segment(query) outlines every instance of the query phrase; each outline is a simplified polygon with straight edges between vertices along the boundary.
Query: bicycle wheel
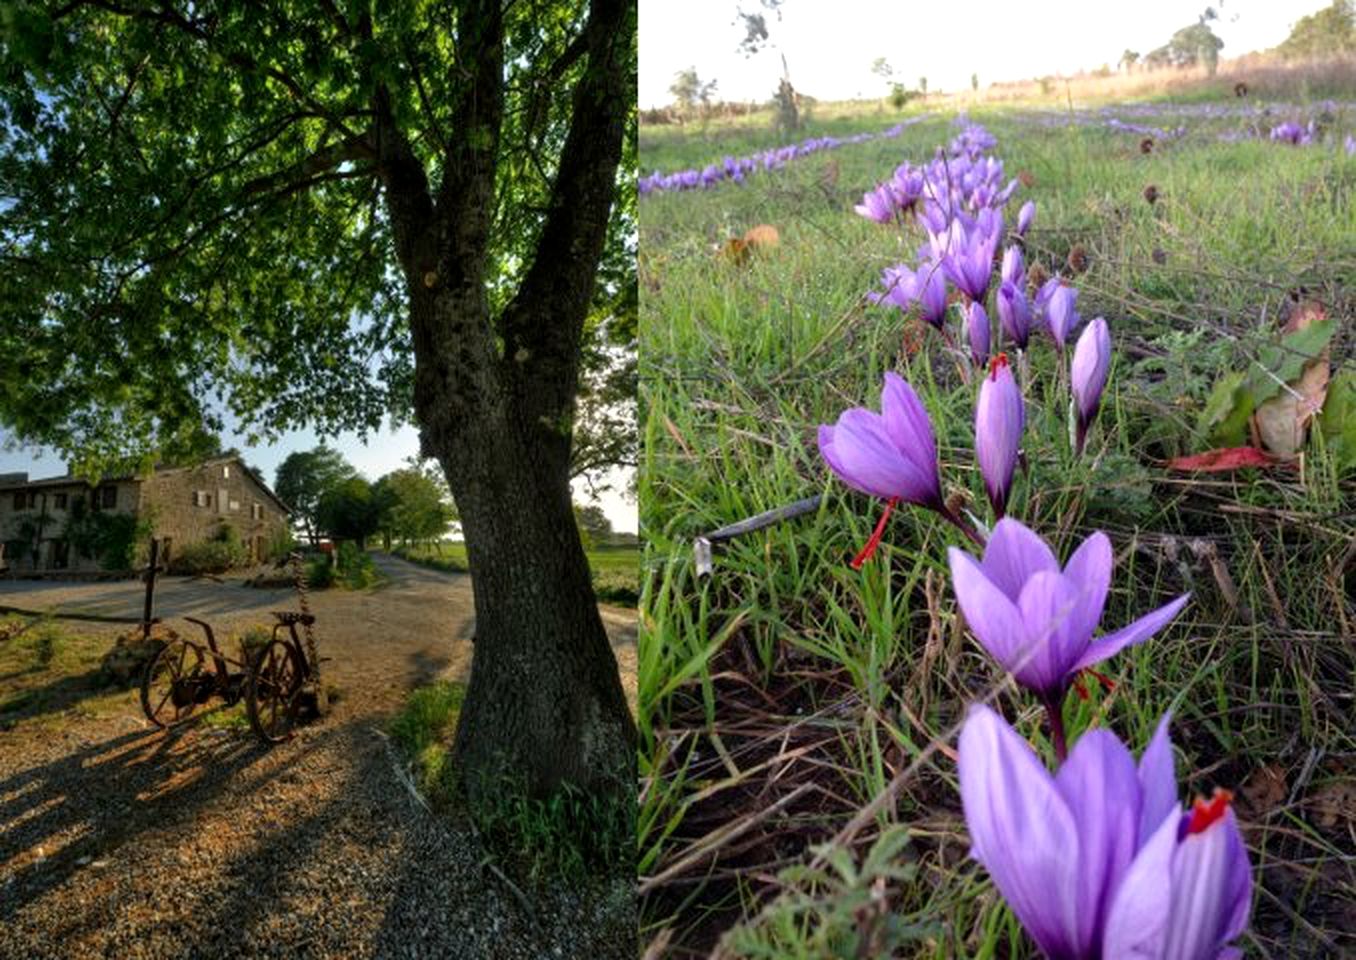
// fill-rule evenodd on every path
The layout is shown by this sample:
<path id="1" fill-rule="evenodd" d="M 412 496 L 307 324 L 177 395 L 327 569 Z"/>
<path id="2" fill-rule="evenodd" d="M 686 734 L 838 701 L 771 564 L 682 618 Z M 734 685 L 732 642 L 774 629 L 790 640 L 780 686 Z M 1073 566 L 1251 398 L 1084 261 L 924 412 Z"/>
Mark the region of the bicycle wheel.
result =
<path id="1" fill-rule="evenodd" d="M 275 639 L 261 650 L 252 664 L 246 693 L 247 711 L 251 726 L 258 737 L 266 743 L 278 743 L 290 738 L 295 721 L 305 674 L 303 666 L 292 647 L 284 641 Z"/>
<path id="2" fill-rule="evenodd" d="M 168 728 L 186 721 L 197 707 L 199 690 L 207 680 L 204 670 L 204 659 L 200 650 L 175 637 L 167 642 L 147 666 L 143 676 L 140 693 L 143 710 L 148 719 L 158 727 Z"/>

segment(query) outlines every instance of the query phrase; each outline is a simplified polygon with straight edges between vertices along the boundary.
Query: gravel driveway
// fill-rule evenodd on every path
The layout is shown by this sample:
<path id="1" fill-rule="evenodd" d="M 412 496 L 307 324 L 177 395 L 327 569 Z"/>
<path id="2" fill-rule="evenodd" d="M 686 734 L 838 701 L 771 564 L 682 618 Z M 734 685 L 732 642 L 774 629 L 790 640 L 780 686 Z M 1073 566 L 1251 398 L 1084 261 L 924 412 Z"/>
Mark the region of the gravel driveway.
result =
<path id="1" fill-rule="evenodd" d="M 480 864 L 483 853 L 472 836 L 420 809 L 396 777 L 391 750 L 378 731 L 410 686 L 441 676 L 462 676 L 469 669 L 473 615 L 470 578 L 437 572 L 378 555 L 390 584 L 369 592 L 325 591 L 311 596 L 326 679 L 342 690 L 330 716 L 272 751 L 259 748 L 249 734 L 193 727 L 167 734 L 149 729 L 131 692 L 116 716 L 65 716 L 59 726 L 19 727 L 0 734 L 0 958 L 379 957 L 634 957 L 636 945 L 607 939 L 631 903 L 629 885 L 608 898 L 555 889 L 535 897 L 530 913 Z M 170 578 L 156 592 L 161 617 L 199 616 L 230 632 L 268 621 L 270 609 L 295 609 L 293 593 Z M 51 584 L 0 582 L 0 605 L 126 615 L 140 610 L 139 583 Z M 604 610 L 629 693 L 634 693 L 635 619 L 631 611 Z"/>

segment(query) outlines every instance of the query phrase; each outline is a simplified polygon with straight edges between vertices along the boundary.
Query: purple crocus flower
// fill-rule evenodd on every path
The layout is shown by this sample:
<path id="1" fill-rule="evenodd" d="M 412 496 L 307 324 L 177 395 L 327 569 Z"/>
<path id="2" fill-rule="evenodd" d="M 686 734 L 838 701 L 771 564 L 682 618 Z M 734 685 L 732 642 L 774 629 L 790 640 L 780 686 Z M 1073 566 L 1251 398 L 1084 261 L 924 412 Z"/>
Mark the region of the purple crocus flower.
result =
<path id="1" fill-rule="evenodd" d="M 939 466 L 934 435 L 926 410 L 911 386 L 894 372 L 885 373 L 880 415 L 859 406 L 843 411 L 834 426 L 820 425 L 818 433 L 819 450 L 834 473 L 852 489 L 889 500 L 900 500 L 936 509 L 943 508 Z"/>
<path id="2" fill-rule="evenodd" d="M 1098 317 L 1091 322 L 1080 336 L 1075 346 L 1071 367 L 1071 384 L 1075 408 L 1076 430 L 1076 452 L 1081 453 L 1085 442 L 1087 429 L 1098 411 L 1103 390 L 1107 380 L 1111 359 L 1111 345 L 1108 326 L 1103 318 Z"/>
<path id="3" fill-rule="evenodd" d="M 1287 121 L 1273 128 L 1270 132 L 1270 140 L 1288 143 L 1292 145 L 1306 145 L 1312 142 L 1314 138 L 1315 128 L 1312 122 L 1305 128 L 1294 122 Z"/>
<path id="4" fill-rule="evenodd" d="M 1024 422 L 1024 408 L 1022 398 L 1004 353 L 999 353 L 990 363 L 990 371 L 981 384 L 975 414 L 975 451 L 990 502 L 997 517 L 1002 518 L 1017 461 Z"/>
<path id="5" fill-rule="evenodd" d="M 943 271 L 936 263 L 924 259 L 916 271 L 903 264 L 884 270 L 881 277 L 887 291 L 882 294 L 867 294 L 875 302 L 885 301 L 907 311 L 916 304 L 921 318 L 937 329 L 942 329 L 946 312 L 946 286 Z"/>
<path id="6" fill-rule="evenodd" d="M 1079 322 L 1079 316 L 1076 309 L 1077 289 L 1057 283 L 1045 304 L 1043 312 L 1045 323 L 1061 352 L 1064 348 L 1067 338 Z"/>
<path id="7" fill-rule="evenodd" d="M 966 311 L 966 329 L 973 363 L 977 370 L 982 370 L 988 359 L 990 348 L 990 319 L 981 303 L 971 302 Z"/>
<path id="8" fill-rule="evenodd" d="M 881 185 L 863 195 L 863 203 L 854 206 L 854 211 L 860 215 L 878 223 L 888 223 L 893 219 L 895 211 L 894 197 L 888 185 Z"/>
<path id="9" fill-rule="evenodd" d="M 1035 212 L 1035 206 L 1034 201 L 1028 200 L 1020 209 L 1017 224 L 1016 231 L 1019 237 L 1024 237 L 1029 229 L 1033 220 Z"/>
<path id="10" fill-rule="evenodd" d="M 1011 283 L 1020 288 L 1025 285 L 1025 273 L 1023 257 L 1020 247 L 1010 245 L 1005 251 L 1003 256 L 1000 275 L 1002 281 Z"/>
<path id="11" fill-rule="evenodd" d="M 1356 156 L 1356 136 L 1349 134 L 1345 137 L 1344 144 L 1344 151 L 1349 156 Z"/>
<path id="12" fill-rule="evenodd" d="M 1000 286 L 997 297 L 997 305 L 1000 322 L 1004 332 L 1014 343 L 1018 349 L 1026 350 L 1029 338 L 1031 318 L 1029 306 L 1025 295 L 1019 286 L 1009 281 L 1004 281 Z"/>
<path id="13" fill-rule="evenodd" d="M 982 302 L 986 296 L 992 273 L 995 250 L 1001 236 L 1002 224 L 1001 213 L 986 207 L 970 224 L 959 215 L 951 221 L 945 234 L 932 235 L 932 248 L 941 261 L 948 278 L 971 300 Z"/>
<path id="14" fill-rule="evenodd" d="M 1087 537 L 1061 570 L 1052 550 L 1034 532 L 1010 517 L 998 520 L 980 561 L 953 547 L 948 552 L 956 597 L 968 624 L 984 648 L 1024 686 L 1033 691 L 1049 707 L 1057 709 L 1075 675 L 1129 646 L 1147 639 L 1172 620 L 1190 598 L 1188 593 L 1114 632 L 1094 640 L 1108 592 L 1113 562 L 1110 541 L 1100 530 Z"/>
<path id="15" fill-rule="evenodd" d="M 1080 738 L 1066 762 L 1053 777 L 1028 744 L 991 708 L 979 704 L 970 709 L 959 739 L 958 766 L 963 809 L 972 844 L 971 855 L 984 866 L 1020 923 L 1047 957 L 1068 960 L 1143 958 L 1152 960 L 1222 960 L 1242 955 L 1230 946 L 1247 926 L 1252 886 L 1250 865 L 1227 791 L 1217 791 L 1212 801 L 1197 800 L 1190 813 L 1178 805 L 1167 714 L 1137 764 L 1126 746 L 1107 729 L 1091 729 Z"/>

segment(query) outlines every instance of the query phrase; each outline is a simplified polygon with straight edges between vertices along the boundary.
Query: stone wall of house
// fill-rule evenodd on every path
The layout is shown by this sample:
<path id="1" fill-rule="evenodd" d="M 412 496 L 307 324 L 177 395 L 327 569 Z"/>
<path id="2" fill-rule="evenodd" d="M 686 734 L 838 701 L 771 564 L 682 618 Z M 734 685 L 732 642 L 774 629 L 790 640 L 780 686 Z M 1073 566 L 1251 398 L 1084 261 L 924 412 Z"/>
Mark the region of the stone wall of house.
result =
<path id="1" fill-rule="evenodd" d="M 274 498 L 254 479 L 239 460 L 212 461 L 197 467 L 160 470 L 150 477 L 108 481 L 92 489 L 79 480 L 60 484 L 47 481 L 0 488 L 0 543 L 17 538 L 24 520 L 41 518 L 42 527 L 35 555 L 27 539 L 22 549 L 12 542 L 6 546 L 4 561 L 13 573 L 56 570 L 87 572 L 100 570 L 98 558 L 81 556 L 65 542 L 65 528 L 77 497 L 89 508 L 94 501 L 100 511 L 127 513 L 151 519 L 152 535 L 161 539 L 169 560 L 177 549 L 215 536 L 223 524 L 234 528 L 252 558 L 263 559 L 274 540 L 289 529 L 289 519 Z"/>
<path id="2" fill-rule="evenodd" d="M 289 528 L 287 517 L 275 501 L 253 478 L 238 460 L 212 462 L 196 467 L 160 471 L 143 481 L 140 488 L 140 511 L 151 515 L 154 532 L 172 559 L 177 548 L 212 537 L 224 525 L 233 527 L 254 559 L 264 559 L 271 542 Z"/>
<path id="3" fill-rule="evenodd" d="M 97 558 L 79 556 L 75 550 L 65 545 L 66 527 L 78 499 L 87 510 L 97 503 L 98 509 L 109 512 L 135 513 L 138 509 L 140 480 L 124 479 L 104 483 L 93 489 L 81 481 L 58 484 L 45 482 L 19 487 L 0 487 L 0 542 L 8 541 L 5 551 L 5 562 L 13 572 L 30 572 L 36 570 L 69 570 L 75 572 L 97 571 L 101 568 Z M 26 521 L 40 524 L 36 556 L 31 545 L 18 550 L 13 542 Z"/>

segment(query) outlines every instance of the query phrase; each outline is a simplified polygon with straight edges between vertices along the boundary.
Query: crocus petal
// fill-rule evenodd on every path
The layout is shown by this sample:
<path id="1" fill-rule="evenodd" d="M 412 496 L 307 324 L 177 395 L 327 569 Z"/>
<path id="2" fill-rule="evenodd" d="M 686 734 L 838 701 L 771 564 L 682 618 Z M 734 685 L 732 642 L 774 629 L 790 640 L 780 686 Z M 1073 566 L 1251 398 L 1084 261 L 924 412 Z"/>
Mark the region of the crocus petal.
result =
<path id="1" fill-rule="evenodd" d="M 1123 877 L 1113 897 L 1104 932 L 1102 957 L 1136 960 L 1159 960 L 1164 932 L 1172 900 L 1171 870 L 1182 820 L 1180 808 L 1174 805 L 1144 844 Z"/>
<path id="2" fill-rule="evenodd" d="M 1074 819 L 1046 769 L 1027 744 L 992 709 L 981 705 L 972 706 L 960 736 L 958 767 L 963 808 L 972 843 L 972 855 L 984 866 L 1021 924 L 1049 957 L 1078 957 L 1077 872 L 1068 868 L 1078 855 Z"/>
<path id="3" fill-rule="evenodd" d="M 1078 591 L 1062 574 L 1055 572 L 1040 572 L 1028 579 L 1022 591 L 1018 606 L 1026 638 L 1022 649 L 1016 652 L 1017 668 L 1012 670 L 1018 681 L 1043 697 L 1056 701 L 1065 690 L 1076 660 L 1083 651 L 1087 638 L 1074 633 L 1074 621 L 1079 605 Z"/>
<path id="4" fill-rule="evenodd" d="M 1038 535 L 1015 519 L 1005 517 L 995 525 L 984 552 L 981 567 L 985 576 L 1014 603 L 1018 601 L 1027 579 L 1039 571 L 1059 572 L 1060 568 L 1057 560 L 1050 548 Z"/>
<path id="5" fill-rule="evenodd" d="M 1110 541 L 1102 531 L 1096 531 L 1085 540 L 1070 558 L 1064 569 L 1064 575 L 1080 592 L 1079 608 L 1076 617 L 1076 630 L 1087 638 L 1091 638 L 1100 622 L 1109 588 L 1113 559 Z"/>
<path id="6" fill-rule="evenodd" d="M 1139 789 L 1134 760 L 1125 746 L 1109 730 L 1095 729 L 1084 733 L 1055 777 L 1056 786 L 1074 818 L 1079 833 L 1077 861 L 1070 859 L 1069 868 L 1077 867 L 1079 904 L 1077 908 L 1080 956 L 1093 956 L 1116 888 L 1137 852 L 1136 835 L 1141 811 Z"/>
<path id="7" fill-rule="evenodd" d="M 833 440 L 833 453 L 841 468 L 836 471 L 848 485 L 865 493 L 884 498 L 898 497 L 911 503 L 931 503 L 935 496 L 936 480 L 919 472 L 917 467 L 896 445 L 881 417 L 861 408 L 852 408 L 842 413 L 836 425 Z"/>
<path id="8" fill-rule="evenodd" d="M 1223 817 L 1200 833 L 1187 835 L 1179 844 L 1172 865 L 1172 896 L 1162 951 L 1162 956 L 1192 960 L 1214 960 L 1225 945 L 1241 934 L 1246 924 L 1251 896 L 1251 871 L 1233 811 L 1229 809 Z"/>
<path id="9" fill-rule="evenodd" d="M 1173 753 L 1169 730 L 1171 713 L 1167 712 L 1162 717 L 1150 742 L 1140 760 L 1137 773 L 1142 801 L 1140 821 L 1138 832 L 1139 842 L 1143 844 L 1165 817 L 1179 810 L 1177 801 Z"/>
<path id="10" fill-rule="evenodd" d="M 990 373 L 982 380 L 975 412 L 975 453 L 990 501 L 996 514 L 1003 514 L 1017 461 L 1024 419 L 1024 413 L 1021 396 L 1004 354 L 999 354 L 991 363 Z"/>
<path id="11" fill-rule="evenodd" d="M 1123 648 L 1147 639 L 1170 622 L 1191 598 L 1189 592 L 1113 633 L 1102 637 L 1088 647 L 1086 651 L 1074 666 L 1075 670 L 1091 666 L 1113 655 Z"/>
<path id="12" fill-rule="evenodd" d="M 911 462 L 917 474 L 920 494 L 927 494 L 921 498 L 907 497 L 915 502 L 941 503 L 940 472 L 934 435 L 926 409 L 914 390 L 903 378 L 892 372 L 886 372 L 881 402 L 885 428 L 901 454 Z"/>
<path id="13" fill-rule="evenodd" d="M 968 625 L 983 647 L 1006 669 L 1011 670 L 1018 652 L 1023 645 L 1026 633 L 1018 608 L 987 576 L 971 556 L 958 548 L 952 547 L 948 551 L 954 589 L 958 603 Z"/>

